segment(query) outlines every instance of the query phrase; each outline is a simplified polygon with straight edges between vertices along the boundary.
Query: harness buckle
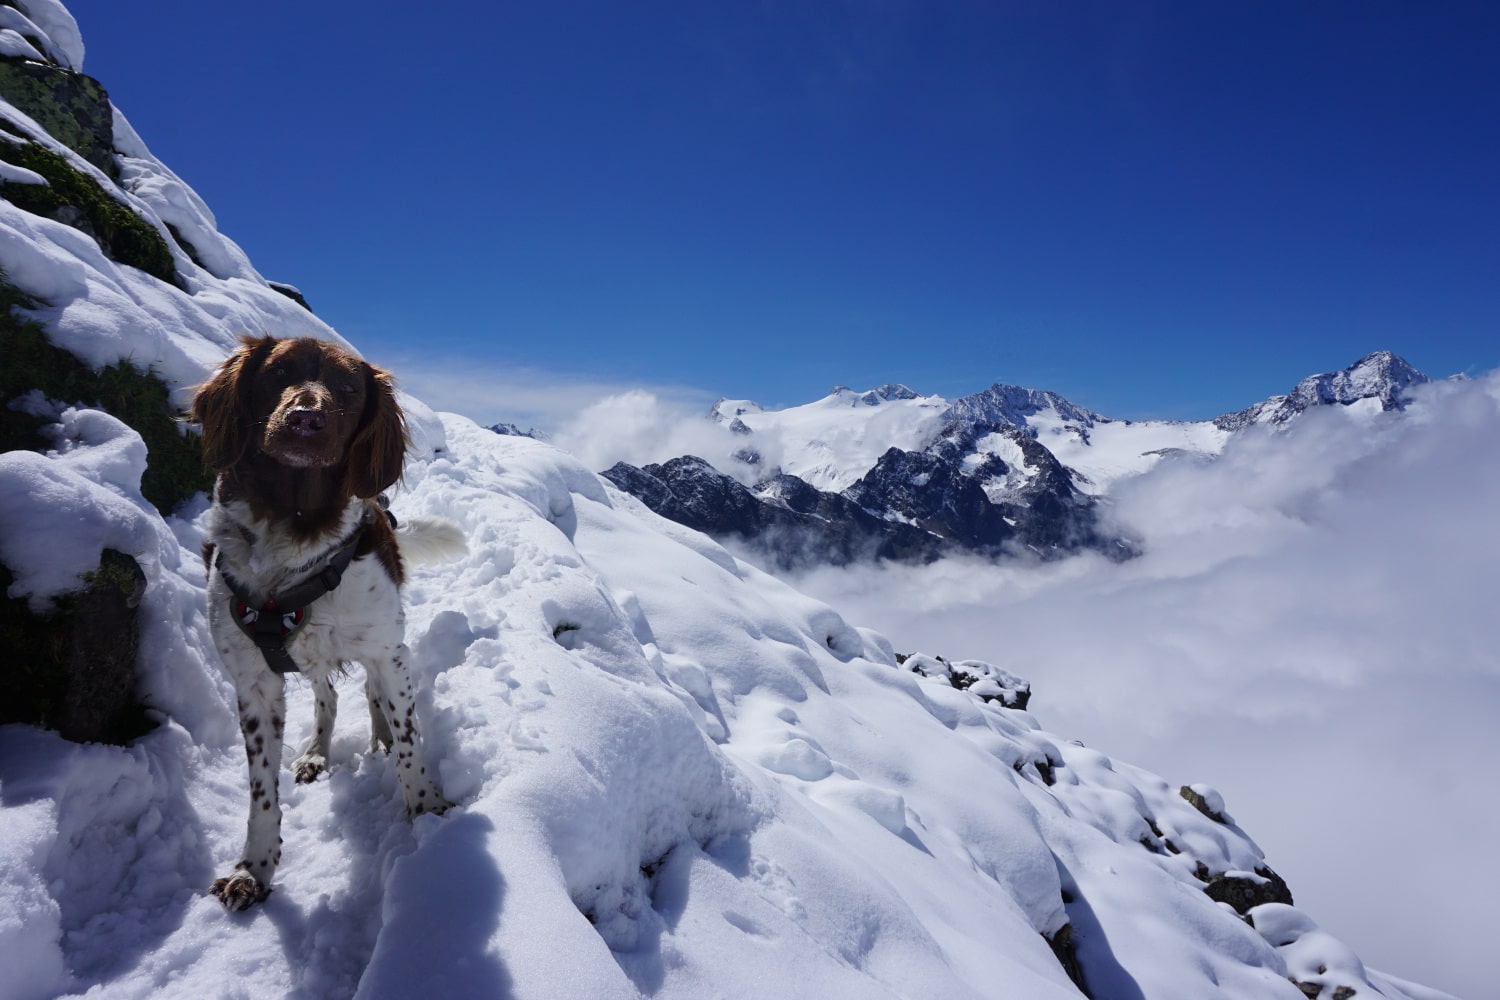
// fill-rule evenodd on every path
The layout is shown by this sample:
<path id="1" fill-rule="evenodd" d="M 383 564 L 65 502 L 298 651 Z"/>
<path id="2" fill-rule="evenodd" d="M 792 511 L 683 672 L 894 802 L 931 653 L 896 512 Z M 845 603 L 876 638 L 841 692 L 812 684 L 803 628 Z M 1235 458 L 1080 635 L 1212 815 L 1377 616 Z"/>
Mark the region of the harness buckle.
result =
<path id="1" fill-rule="evenodd" d="M 274 600 L 269 600 L 259 609 L 252 607 L 242 599 L 234 598 L 231 605 L 234 618 L 245 632 L 260 644 L 263 638 L 280 643 L 288 639 L 306 623 L 306 607 L 287 610 L 278 609 Z"/>

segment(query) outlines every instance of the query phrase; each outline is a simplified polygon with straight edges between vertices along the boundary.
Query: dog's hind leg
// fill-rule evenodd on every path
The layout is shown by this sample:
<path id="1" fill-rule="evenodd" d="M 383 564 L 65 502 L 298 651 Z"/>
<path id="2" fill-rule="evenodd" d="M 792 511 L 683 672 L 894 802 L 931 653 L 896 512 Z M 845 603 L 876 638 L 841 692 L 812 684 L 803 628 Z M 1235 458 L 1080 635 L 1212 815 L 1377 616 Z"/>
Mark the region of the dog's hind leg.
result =
<path id="1" fill-rule="evenodd" d="M 281 764 L 284 726 L 284 678 L 263 669 L 259 678 L 240 691 L 238 709 L 248 762 L 250 797 L 246 843 L 242 858 L 231 875 L 215 880 L 209 891 L 230 909 L 241 910 L 266 898 L 281 858 L 281 812 L 277 780 Z"/>
<path id="2" fill-rule="evenodd" d="M 295 779 L 297 783 L 310 783 L 328 768 L 331 738 L 337 713 L 337 692 L 329 676 L 325 675 L 311 680 L 315 698 L 315 729 L 302 754 L 292 764 Z"/>
<path id="3" fill-rule="evenodd" d="M 372 668 L 366 670 L 366 697 L 370 714 L 371 727 L 370 752 L 390 749 L 393 744 L 393 736 L 382 706 L 382 692 L 377 671 Z"/>
<path id="4" fill-rule="evenodd" d="M 416 726 L 416 706 L 409 668 L 410 652 L 404 644 L 400 644 L 386 657 L 371 658 L 375 661 L 366 665 L 367 669 L 378 676 L 380 703 L 390 734 L 407 813 L 412 816 L 425 812 L 441 813 L 451 805 L 440 793 L 434 775 L 424 761 Z"/>

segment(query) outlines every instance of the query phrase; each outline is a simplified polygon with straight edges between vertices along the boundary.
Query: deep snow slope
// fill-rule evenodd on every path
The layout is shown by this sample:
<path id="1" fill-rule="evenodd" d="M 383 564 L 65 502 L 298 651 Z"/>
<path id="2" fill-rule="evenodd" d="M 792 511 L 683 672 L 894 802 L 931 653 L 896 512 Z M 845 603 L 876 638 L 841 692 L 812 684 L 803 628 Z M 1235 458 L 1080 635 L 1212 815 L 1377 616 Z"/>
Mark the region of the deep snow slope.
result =
<path id="1" fill-rule="evenodd" d="M 408 592 L 410 638 L 425 687 L 423 723 L 454 811 L 408 824 L 401 816 L 391 760 L 364 752 L 368 723 L 349 711 L 328 780 L 298 787 L 284 774 L 286 862 L 271 900 L 249 914 L 231 915 L 202 892 L 211 876 L 235 860 L 245 802 L 243 759 L 229 725 L 230 703 L 198 625 L 185 648 L 155 650 L 194 691 L 168 723 L 130 748 L 77 747 L 24 726 L 1 729 L 0 949 L 28 972 L 0 992 L 26 998 L 99 989 L 107 996 L 409 996 L 422 989 L 454 996 L 1077 996 L 1046 940 L 1069 924 L 1086 981 L 1096 996 L 1297 998 L 1289 977 L 1317 976 L 1373 994 L 1380 981 L 1299 913 L 1270 903 L 1276 933 L 1300 926 L 1303 952 L 1280 950 L 1202 890 L 1204 877 L 1263 868 L 1262 854 L 1203 787 L 1216 822 L 1161 779 L 1040 730 L 1034 717 L 899 667 L 886 642 L 618 493 L 566 455 L 531 439 L 497 436 L 457 416 L 418 422 L 420 449 L 395 510 L 455 516 L 474 542 L 465 561 L 416 571 Z M 289 741 L 305 740 L 311 723 L 309 692 L 293 680 Z M 196 567 L 186 558 L 152 582 L 171 596 L 196 588 Z M 360 704 L 357 671 L 341 684 L 348 704 Z M 170 526 L 189 545 L 197 525 L 184 517 Z"/>
<path id="2" fill-rule="evenodd" d="M 33 727 L 0 726 L 0 997 L 705 997 L 1077 997 L 1050 939 L 1071 953 L 1096 998 L 1304 997 L 1292 981 L 1390 998 L 1434 996 L 1374 973 L 1296 908 L 1271 901 L 1253 909 L 1254 927 L 1203 891 L 1208 884 L 1255 893 L 1273 883 L 1263 855 L 1208 786 L 1194 785 L 1195 805 L 1173 783 L 1043 730 L 1038 717 L 983 697 L 1023 682 L 982 663 L 961 664 L 963 691 L 926 656 L 899 663 L 886 640 L 736 559 L 706 537 L 661 519 L 549 444 L 495 433 L 404 398 L 415 439 L 396 513 L 448 515 L 464 525 L 472 550 L 463 561 L 413 571 L 406 595 L 423 730 L 454 810 L 406 821 L 389 758 L 366 752 L 368 721 L 346 707 L 328 777 L 302 787 L 283 774 L 285 860 L 273 896 L 249 913 L 229 914 L 203 890 L 237 859 L 248 795 L 229 689 L 206 636 L 200 559 L 202 500 L 164 519 L 139 496 L 147 450 L 129 426 L 71 400 L 30 402 L 57 419 L 55 450 L 0 455 L 0 554 L 19 569 L 16 595 L 44 601 L 107 543 L 134 554 L 146 571 L 141 685 L 160 725 L 130 747 L 78 746 Z M 96 363 L 129 356 L 185 386 L 205 376 L 241 332 L 338 336 L 255 274 L 198 199 L 115 117 L 120 183 L 65 150 L 16 109 L 0 104 L 10 125 L 95 173 L 102 188 L 165 234 L 168 221 L 196 250 L 174 252 L 175 284 L 111 260 L 81 231 L 0 202 L 0 264 L 18 286 L 49 303 L 37 314 L 55 341 Z M 84 53 L 71 17 L 53 0 L 0 7 L 0 40 L 78 69 Z M 311 692 L 293 677 L 288 742 L 305 741 L 311 724 Z M 361 705 L 358 668 L 340 683 L 348 707 Z M 955 635 L 947 655 L 981 654 Z"/>

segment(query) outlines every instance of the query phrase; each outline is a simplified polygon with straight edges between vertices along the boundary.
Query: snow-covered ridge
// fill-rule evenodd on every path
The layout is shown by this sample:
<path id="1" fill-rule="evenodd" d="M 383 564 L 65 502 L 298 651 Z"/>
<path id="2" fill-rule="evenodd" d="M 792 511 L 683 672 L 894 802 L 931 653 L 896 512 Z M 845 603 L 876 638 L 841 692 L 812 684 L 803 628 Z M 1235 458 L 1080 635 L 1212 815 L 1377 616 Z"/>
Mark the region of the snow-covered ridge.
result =
<path id="1" fill-rule="evenodd" d="M 1328 405 L 1353 406 L 1368 401 L 1378 412 L 1401 409 L 1412 387 L 1430 382 L 1430 378 L 1393 353 L 1383 350 L 1372 353 L 1340 371 L 1309 376 L 1303 379 L 1286 395 L 1274 396 L 1239 412 L 1222 416 L 1213 422 L 1224 430 L 1236 430 L 1255 424 L 1283 426 L 1311 407 Z"/>
<path id="2" fill-rule="evenodd" d="M 987 389 L 961 398 L 953 403 L 945 415 L 948 420 L 1006 426 L 1027 427 L 1037 414 L 1050 413 L 1054 420 L 1087 428 L 1109 420 L 1050 391 L 1029 389 L 1018 386 L 998 383 Z"/>
<path id="3" fill-rule="evenodd" d="M 1036 714 L 1004 706 L 1026 683 L 998 664 L 918 655 L 900 663 L 887 639 L 739 560 L 704 536 L 662 519 L 547 442 L 496 433 L 403 397 L 414 440 L 397 515 L 448 515 L 463 524 L 472 553 L 458 563 L 413 569 L 405 597 L 423 727 L 453 811 L 410 824 L 401 815 L 392 760 L 371 752 L 357 712 L 339 730 L 327 780 L 284 787 L 286 856 L 275 894 L 256 912 L 231 916 L 202 890 L 238 849 L 247 790 L 231 690 L 218 667 L 203 615 L 202 500 L 164 519 L 139 494 L 147 453 L 135 431 L 94 408 L 53 400 L 55 449 L 0 457 L 0 556 L 25 572 L 17 595 L 43 599 L 110 544 L 137 558 L 145 572 L 141 687 L 160 725 L 128 748 L 71 744 L 35 727 L 0 726 L 0 998 L 269 996 L 752 997 L 1078 997 L 1071 966 L 1094 997 L 1301 997 L 1296 981 L 1392 998 L 1427 996 L 1371 972 L 1306 914 L 1274 900 L 1253 907 L 1254 927 L 1206 890 L 1254 894 L 1273 882 L 1263 853 L 1208 787 L 1171 782 L 1047 731 Z M 185 386 L 201 380 L 245 329 L 282 336 L 337 334 L 240 265 L 200 201 L 119 127 L 122 184 L 89 174 L 163 233 L 173 214 L 192 223 L 198 264 L 173 240 L 180 287 L 109 259 L 86 233 L 0 202 L 0 263 L 13 283 L 50 304 L 36 314 L 53 340 L 96 364 L 128 356 Z M 893 415 L 898 429 L 941 419 L 944 400 L 876 393 L 879 403 L 826 408 Z M 302 741 L 313 724 L 310 692 L 293 678 L 287 739 Z M 53 0 L 21 0 L 34 23 L 72 24 Z M 22 112 L 0 102 L 6 120 L 60 151 Z M 874 447 L 852 423 L 830 451 Z M 340 682 L 348 705 L 360 703 L 358 670 Z"/>

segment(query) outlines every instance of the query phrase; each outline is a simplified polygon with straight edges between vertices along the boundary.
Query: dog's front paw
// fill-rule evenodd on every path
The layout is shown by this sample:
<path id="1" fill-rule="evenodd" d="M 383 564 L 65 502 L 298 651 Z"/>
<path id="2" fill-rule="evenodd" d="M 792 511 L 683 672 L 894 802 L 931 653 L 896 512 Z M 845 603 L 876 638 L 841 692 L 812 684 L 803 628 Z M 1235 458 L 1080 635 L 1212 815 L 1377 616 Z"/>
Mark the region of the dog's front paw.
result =
<path id="1" fill-rule="evenodd" d="M 294 779 L 297 784 L 305 784 L 314 782 L 316 778 L 327 770 L 327 761 L 325 757 L 311 753 L 307 753 L 298 758 L 293 764 Z"/>
<path id="2" fill-rule="evenodd" d="M 240 870 L 229 876 L 217 879 L 209 889 L 209 894 L 219 899 L 229 910 L 242 911 L 257 903 L 264 901 L 271 891 L 270 887 L 262 884 L 246 871 Z"/>

